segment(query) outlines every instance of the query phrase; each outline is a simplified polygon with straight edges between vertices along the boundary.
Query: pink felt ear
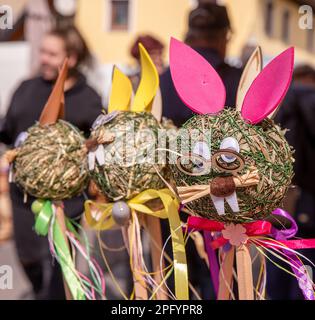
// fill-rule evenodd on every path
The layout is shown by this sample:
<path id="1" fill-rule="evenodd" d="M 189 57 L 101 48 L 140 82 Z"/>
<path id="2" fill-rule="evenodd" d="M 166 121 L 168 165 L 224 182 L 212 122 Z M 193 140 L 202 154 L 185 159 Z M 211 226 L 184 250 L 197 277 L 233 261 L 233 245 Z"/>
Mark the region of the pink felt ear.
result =
<path id="1" fill-rule="evenodd" d="M 253 82 L 245 96 L 241 111 L 242 117 L 244 119 L 252 124 L 256 124 L 264 119 L 277 108 L 289 88 L 292 77 L 294 62 L 294 48 L 292 47 L 283 52 L 271 61 L 260 73 Z"/>
<path id="2" fill-rule="evenodd" d="M 201 114 L 216 113 L 224 108 L 226 94 L 224 85 L 221 79 L 215 70 L 204 58 L 191 48 L 183 43 L 171 37 L 170 48 L 170 69 L 172 78 L 177 92 L 182 101 L 191 109 L 195 112 Z"/>

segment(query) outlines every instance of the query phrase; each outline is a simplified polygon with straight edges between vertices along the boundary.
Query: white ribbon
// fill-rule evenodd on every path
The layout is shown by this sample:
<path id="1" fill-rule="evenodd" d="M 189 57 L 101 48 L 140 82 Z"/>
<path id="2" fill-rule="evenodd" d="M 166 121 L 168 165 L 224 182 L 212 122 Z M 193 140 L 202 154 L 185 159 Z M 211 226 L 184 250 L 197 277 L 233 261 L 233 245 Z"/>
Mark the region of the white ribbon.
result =
<path id="1" fill-rule="evenodd" d="M 100 166 L 104 165 L 105 163 L 105 150 L 103 146 L 104 145 L 98 145 L 97 149 L 94 151 L 90 151 L 88 155 L 88 161 L 89 171 L 94 170 L 95 166 L 95 162 L 97 161 Z"/>

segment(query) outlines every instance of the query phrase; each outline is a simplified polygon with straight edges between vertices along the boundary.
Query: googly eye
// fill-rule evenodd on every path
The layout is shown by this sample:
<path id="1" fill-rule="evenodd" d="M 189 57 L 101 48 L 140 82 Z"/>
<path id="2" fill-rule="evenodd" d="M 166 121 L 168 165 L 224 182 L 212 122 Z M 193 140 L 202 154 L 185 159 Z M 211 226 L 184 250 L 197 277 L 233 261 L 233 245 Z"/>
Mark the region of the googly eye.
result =
<path id="1" fill-rule="evenodd" d="M 177 162 L 176 162 L 178 169 L 187 175 L 194 176 L 199 176 L 207 174 L 210 170 L 208 165 L 207 164 L 205 159 L 201 156 L 194 154 L 190 153 L 192 154 L 183 155 L 177 159 Z"/>
<path id="2" fill-rule="evenodd" d="M 239 153 L 240 149 L 238 142 L 234 137 L 228 137 L 223 139 L 220 145 L 220 149 L 229 149 Z M 237 158 L 233 156 L 223 155 L 221 157 L 224 162 L 230 163 L 234 162 L 236 159 Z"/>
<path id="3" fill-rule="evenodd" d="M 193 149 L 193 154 L 199 155 L 200 156 L 207 160 L 209 160 L 211 157 L 210 150 L 208 144 L 204 141 L 200 141 L 196 143 Z"/>

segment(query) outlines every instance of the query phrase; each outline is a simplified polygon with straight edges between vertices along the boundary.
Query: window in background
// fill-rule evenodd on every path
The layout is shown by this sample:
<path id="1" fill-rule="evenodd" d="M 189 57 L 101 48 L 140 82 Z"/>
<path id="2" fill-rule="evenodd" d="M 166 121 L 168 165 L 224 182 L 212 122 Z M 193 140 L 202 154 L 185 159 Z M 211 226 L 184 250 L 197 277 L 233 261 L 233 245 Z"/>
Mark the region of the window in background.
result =
<path id="1" fill-rule="evenodd" d="M 283 13 L 282 18 L 282 26 L 281 37 L 284 42 L 287 43 L 290 41 L 290 14 L 289 10 L 286 9 Z"/>
<path id="2" fill-rule="evenodd" d="M 266 2 L 265 11 L 265 31 L 268 36 L 272 36 L 273 34 L 273 24 L 274 6 L 273 1 L 270 1 L 270 0 Z"/>
<path id="3" fill-rule="evenodd" d="M 307 50 L 311 52 L 315 52 L 315 47 L 314 45 L 315 41 L 314 37 L 315 39 L 315 33 L 313 28 L 311 29 L 309 29 L 305 30 L 307 34 L 306 44 L 307 46 Z"/>
<path id="4" fill-rule="evenodd" d="M 110 5 L 111 13 L 110 17 L 111 21 L 110 28 L 112 30 L 128 30 L 129 22 L 129 16 L 130 10 L 129 5 L 130 1 L 128 0 L 110 0 Z"/>

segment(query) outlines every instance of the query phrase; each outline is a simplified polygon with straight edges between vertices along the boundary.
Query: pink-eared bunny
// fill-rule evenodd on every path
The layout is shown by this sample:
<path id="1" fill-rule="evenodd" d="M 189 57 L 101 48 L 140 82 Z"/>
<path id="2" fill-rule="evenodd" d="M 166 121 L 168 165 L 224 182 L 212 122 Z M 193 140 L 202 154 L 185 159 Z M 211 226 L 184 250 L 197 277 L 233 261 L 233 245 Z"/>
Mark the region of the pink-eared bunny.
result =
<path id="1" fill-rule="evenodd" d="M 258 49 L 245 69 L 240 83 L 236 108 L 224 108 L 226 93 L 223 83 L 218 74 L 208 62 L 191 48 L 178 40 L 172 38 L 170 48 L 170 68 L 173 81 L 178 94 L 184 103 L 197 114 L 184 124 L 177 139 L 178 155 L 171 165 L 171 167 L 180 199 L 191 214 L 226 222 L 247 222 L 264 218 L 280 205 L 291 181 L 293 173 L 292 159 L 292 151 L 284 137 L 284 132 L 270 118 L 286 94 L 291 81 L 294 62 L 294 48 L 289 48 L 272 60 L 263 70 L 259 69 L 261 62 L 261 56 Z"/>

